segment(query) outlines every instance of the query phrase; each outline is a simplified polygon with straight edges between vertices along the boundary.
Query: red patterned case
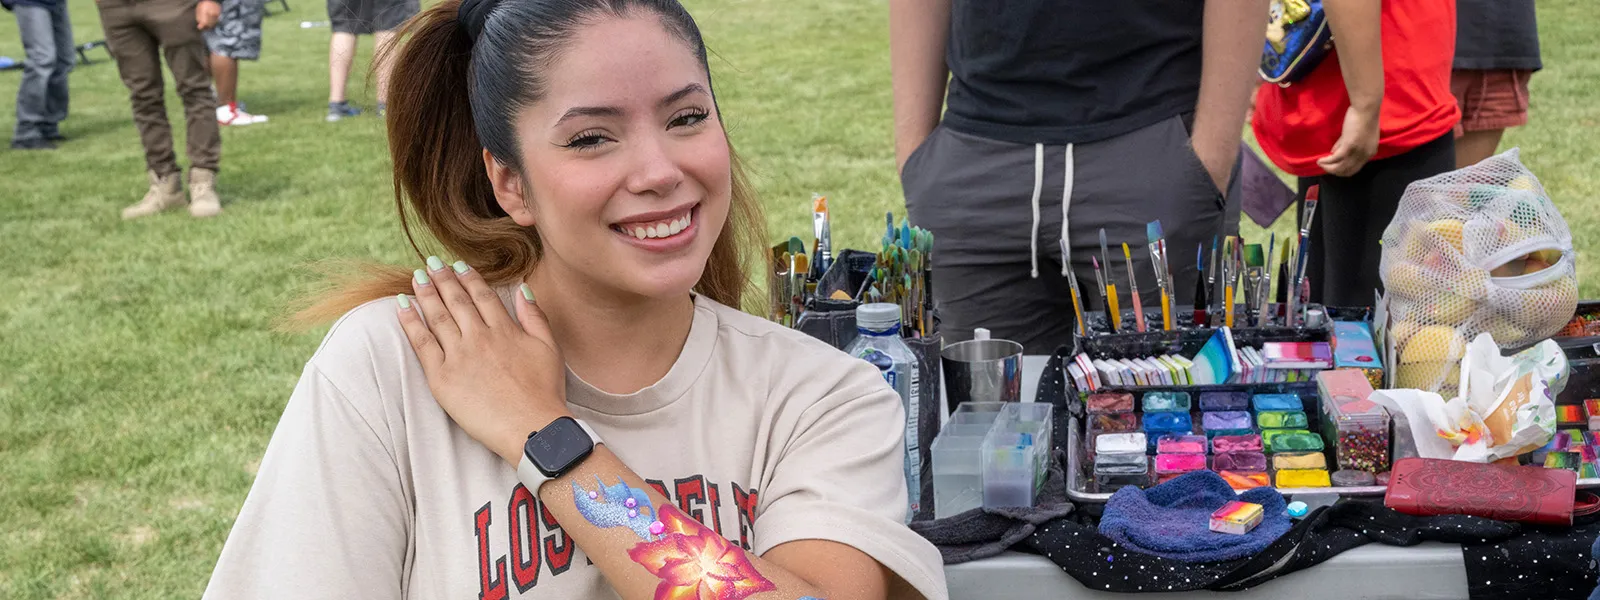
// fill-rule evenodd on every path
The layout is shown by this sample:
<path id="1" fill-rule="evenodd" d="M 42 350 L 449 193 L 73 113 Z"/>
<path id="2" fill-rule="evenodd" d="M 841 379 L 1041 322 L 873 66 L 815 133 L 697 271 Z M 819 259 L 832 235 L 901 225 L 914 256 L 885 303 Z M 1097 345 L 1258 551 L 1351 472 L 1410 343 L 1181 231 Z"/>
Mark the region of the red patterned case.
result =
<path id="1" fill-rule="evenodd" d="M 1552 525 L 1572 525 L 1578 474 L 1572 470 L 1473 463 L 1439 459 L 1405 458 L 1394 464 L 1385 501 L 1387 507 L 1406 514 L 1421 516 L 1460 514 L 1500 520 Z"/>

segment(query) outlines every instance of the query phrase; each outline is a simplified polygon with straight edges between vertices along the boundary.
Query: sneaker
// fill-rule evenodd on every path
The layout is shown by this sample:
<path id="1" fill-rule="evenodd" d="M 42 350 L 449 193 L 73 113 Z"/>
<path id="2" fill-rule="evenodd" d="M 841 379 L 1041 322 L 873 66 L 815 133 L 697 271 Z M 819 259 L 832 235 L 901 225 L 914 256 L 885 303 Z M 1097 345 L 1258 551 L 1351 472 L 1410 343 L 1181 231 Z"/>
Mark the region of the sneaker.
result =
<path id="1" fill-rule="evenodd" d="M 181 180 L 178 173 L 172 173 L 165 176 L 158 176 L 153 170 L 148 173 L 150 184 L 149 190 L 141 201 L 122 210 L 121 215 L 123 219 L 134 219 L 153 215 L 163 211 L 183 205 L 185 200 Z"/>
<path id="2" fill-rule="evenodd" d="M 255 115 L 247 112 L 237 103 L 231 103 L 227 105 L 218 106 L 216 110 L 218 125 L 229 126 L 240 126 L 268 122 L 268 117 L 264 115 Z"/>
<path id="3" fill-rule="evenodd" d="M 192 217 L 201 218 L 215 216 L 221 212 L 220 200 L 215 190 L 216 171 L 202 168 L 191 168 L 189 172 L 189 191 L 190 201 L 188 209 Z"/>
<path id="4" fill-rule="evenodd" d="M 24 140 L 13 140 L 9 147 L 14 150 L 56 150 L 56 145 L 46 138 L 32 138 Z"/>
<path id="5" fill-rule="evenodd" d="M 336 122 L 345 118 L 355 117 L 361 114 L 361 110 L 358 108 L 349 104 L 347 100 L 340 102 L 330 102 L 328 106 L 328 112 L 326 118 L 326 122 Z"/>
<path id="6" fill-rule="evenodd" d="M 59 129 L 45 132 L 43 138 L 51 142 L 63 142 L 68 140 L 68 137 L 59 132 Z"/>

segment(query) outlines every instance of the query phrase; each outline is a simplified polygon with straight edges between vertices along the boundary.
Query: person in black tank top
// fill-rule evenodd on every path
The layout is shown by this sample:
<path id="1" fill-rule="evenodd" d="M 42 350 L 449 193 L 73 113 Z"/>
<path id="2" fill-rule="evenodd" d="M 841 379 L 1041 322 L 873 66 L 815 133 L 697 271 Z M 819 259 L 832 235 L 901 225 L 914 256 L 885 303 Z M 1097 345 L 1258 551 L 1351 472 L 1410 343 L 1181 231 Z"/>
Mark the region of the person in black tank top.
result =
<path id="1" fill-rule="evenodd" d="M 1237 193 L 1231 193 L 1244 120 L 1265 35 L 1266 0 L 1125 2 L 1090 0 L 890 0 L 890 24 L 897 158 L 911 221 L 934 232 L 935 299 L 948 337 L 964 340 L 976 326 L 1024 344 L 1028 353 L 1047 353 L 1070 341 L 1075 325 L 1065 274 L 1072 267 L 1085 291 L 1094 287 L 1090 257 L 1099 255 L 1099 230 L 1104 229 L 1111 244 L 1130 243 L 1144 307 L 1157 307 L 1155 278 L 1146 247 L 1146 223 L 1160 219 L 1168 243 L 1176 303 L 1188 303 L 1197 277 L 1195 247 L 1238 229 Z M 1126 290 L 1129 276 L 1124 260 L 1114 260 L 1105 275 Z"/>

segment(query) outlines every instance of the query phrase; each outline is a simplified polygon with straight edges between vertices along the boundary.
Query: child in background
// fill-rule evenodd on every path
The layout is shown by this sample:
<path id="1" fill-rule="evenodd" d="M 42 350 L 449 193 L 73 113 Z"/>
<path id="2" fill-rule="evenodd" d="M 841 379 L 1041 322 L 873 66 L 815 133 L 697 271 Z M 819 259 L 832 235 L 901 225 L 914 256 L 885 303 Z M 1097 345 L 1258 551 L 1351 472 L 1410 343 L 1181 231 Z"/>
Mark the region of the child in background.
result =
<path id="1" fill-rule="evenodd" d="M 1456 141 L 1457 169 L 1473 165 L 1495 153 L 1505 129 L 1527 124 L 1529 100 L 1529 80 L 1533 72 L 1542 69 L 1534 0 L 1458 0 L 1456 50 L 1451 88 L 1463 116 L 1455 131 Z"/>
<path id="2" fill-rule="evenodd" d="M 1381 284 L 1378 271 L 1381 254 L 1379 240 L 1394 215 L 1401 196 L 1409 183 L 1455 168 L 1454 132 L 1460 113 L 1450 88 L 1455 20 L 1454 3 L 1431 0 L 1326 0 L 1323 4 L 1336 47 L 1310 74 L 1286 87 L 1268 83 L 1259 87 L 1251 123 L 1263 152 L 1281 169 L 1299 177 L 1300 197 L 1311 185 L 1320 185 L 1320 203 L 1310 233 L 1311 260 L 1308 265 L 1312 300 L 1334 306 L 1368 306 Z"/>
<path id="3" fill-rule="evenodd" d="M 210 53 L 210 65 L 218 98 L 217 120 L 220 125 L 235 126 L 266 122 L 269 117 L 246 112 L 237 100 L 239 60 L 256 61 L 260 56 L 265 0 L 221 0 L 221 11 L 216 26 L 205 31 L 205 40 Z"/>

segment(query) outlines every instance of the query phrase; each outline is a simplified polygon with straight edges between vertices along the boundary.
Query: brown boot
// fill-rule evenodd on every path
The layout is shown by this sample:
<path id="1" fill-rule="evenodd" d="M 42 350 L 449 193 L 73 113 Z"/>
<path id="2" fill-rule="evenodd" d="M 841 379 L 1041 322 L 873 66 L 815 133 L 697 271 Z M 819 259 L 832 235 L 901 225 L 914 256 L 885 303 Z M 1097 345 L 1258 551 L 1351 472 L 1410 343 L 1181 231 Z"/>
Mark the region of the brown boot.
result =
<path id="1" fill-rule="evenodd" d="M 154 171 L 148 171 L 150 183 L 149 189 L 141 201 L 122 210 L 121 217 L 126 220 L 139 218 L 156 214 L 162 211 L 184 205 L 184 198 L 181 180 L 178 173 L 174 173 L 159 177 Z"/>
<path id="2" fill-rule="evenodd" d="M 220 200 L 215 190 L 215 184 L 216 172 L 210 169 L 198 168 L 191 168 L 189 174 L 189 193 L 190 197 L 189 212 L 194 217 L 201 218 L 215 216 L 221 213 Z"/>

